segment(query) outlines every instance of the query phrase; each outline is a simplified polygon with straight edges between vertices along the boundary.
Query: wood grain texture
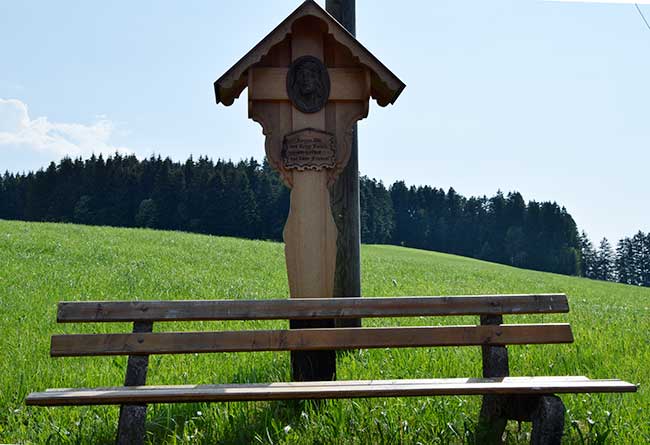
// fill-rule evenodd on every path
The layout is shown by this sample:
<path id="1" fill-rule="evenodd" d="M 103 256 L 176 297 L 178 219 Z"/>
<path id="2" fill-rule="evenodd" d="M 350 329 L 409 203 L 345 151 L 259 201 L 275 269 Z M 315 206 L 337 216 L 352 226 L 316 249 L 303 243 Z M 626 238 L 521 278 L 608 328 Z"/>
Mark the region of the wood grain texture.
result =
<path id="1" fill-rule="evenodd" d="M 620 380 L 590 380 L 583 377 L 509 377 L 501 379 L 468 378 L 407 380 L 385 380 L 318 382 L 296 382 L 260 384 L 192 385 L 168 386 L 122 387 L 87 389 L 71 389 L 52 390 L 29 394 L 25 404 L 46 406 L 139 403 L 238 401 L 382 397 L 461 395 L 582 393 L 613 392 L 636 392 L 637 386 Z"/>
<path id="2" fill-rule="evenodd" d="M 293 171 L 294 186 L 291 191 L 290 200 L 290 209 L 283 233 L 285 244 L 285 256 L 291 298 L 307 298 L 332 297 L 336 256 L 336 227 L 331 213 L 326 171 Z"/>
<path id="3" fill-rule="evenodd" d="M 569 324 L 520 324 L 514 325 L 411 327 L 361 328 L 329 328 L 280 330 L 162 333 L 53 335 L 51 341 L 51 356 L 122 355 L 227 352 L 278 351 L 296 351 L 369 348 L 496 345 L 515 344 L 541 344 L 568 343 L 574 341 Z"/>
<path id="4" fill-rule="evenodd" d="M 124 302 L 117 301 L 95 302 L 59 302 L 57 320 L 61 323 L 84 322 L 119 322 L 139 320 L 154 321 L 244 320 L 358 318 L 469 315 L 564 313 L 569 311 L 568 301 L 565 294 L 533 294 L 529 295 L 501 295 L 479 296 L 365 298 L 333 299 L 329 298 L 268 300 L 193 300 Z"/>

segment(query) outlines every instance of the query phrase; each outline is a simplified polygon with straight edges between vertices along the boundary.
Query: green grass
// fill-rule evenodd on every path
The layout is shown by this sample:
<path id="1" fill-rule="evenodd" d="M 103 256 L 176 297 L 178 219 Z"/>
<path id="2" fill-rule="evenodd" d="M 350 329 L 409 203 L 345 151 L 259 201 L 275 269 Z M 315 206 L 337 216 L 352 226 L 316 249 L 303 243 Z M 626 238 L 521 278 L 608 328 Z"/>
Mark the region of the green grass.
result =
<path id="1" fill-rule="evenodd" d="M 23 401 L 28 392 L 54 387 L 121 385 L 123 380 L 126 358 L 49 358 L 49 338 L 53 333 L 129 331 L 129 325 L 56 325 L 56 303 L 61 300 L 284 298 L 288 296 L 282 244 L 156 231 L 0 221 L 0 443 L 74 444 L 113 443 L 117 421 L 118 407 L 27 408 Z M 572 345 L 510 346 L 511 375 L 587 375 L 594 378 L 619 378 L 642 384 L 637 394 L 563 395 L 566 407 L 565 444 L 650 444 L 650 394 L 647 388 L 650 375 L 650 289 L 523 270 L 449 255 L 388 246 L 362 246 L 363 296 L 440 295 L 503 293 L 566 292 L 570 298 L 571 314 L 528 317 L 506 317 L 506 321 L 570 321 L 577 341 Z M 181 444 L 247 443 L 458 444 L 470 442 L 480 403 L 479 397 L 439 397 L 425 398 L 367 399 L 327 401 L 321 405 L 279 402 L 151 405 L 147 425 L 150 443 Z M 340 379 L 461 377 L 480 376 L 479 348 L 423 348 L 394 350 L 364 350 L 340 356 L 337 373 Z M 152 384 L 169 384 L 268 381 L 289 378 L 288 353 L 152 356 L 148 380 Z M 508 444 L 526 443 L 529 426 L 508 425 Z M 459 323 L 468 320 L 450 317 L 443 319 L 414 319 L 405 321 L 418 324 Z M 154 330 L 175 330 L 188 326 L 158 323 Z M 217 322 L 191 324 L 195 329 L 217 329 Z M 258 322 L 255 326 L 285 326 L 284 322 Z"/>

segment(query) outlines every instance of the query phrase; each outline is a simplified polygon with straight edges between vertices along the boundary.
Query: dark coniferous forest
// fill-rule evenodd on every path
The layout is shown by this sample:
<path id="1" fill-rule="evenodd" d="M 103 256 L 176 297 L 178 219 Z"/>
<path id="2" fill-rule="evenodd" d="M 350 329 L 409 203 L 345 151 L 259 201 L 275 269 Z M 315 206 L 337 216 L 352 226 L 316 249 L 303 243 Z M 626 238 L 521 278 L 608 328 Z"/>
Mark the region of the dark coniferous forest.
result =
<path id="1" fill-rule="evenodd" d="M 0 179 L 0 219 L 45 221 L 129 227 L 144 227 L 259 239 L 280 240 L 289 205 L 289 191 L 266 162 L 260 163 L 253 159 L 236 163 L 202 157 L 179 163 L 159 156 L 141 160 L 135 157 L 116 154 L 107 158 L 93 156 L 86 160 L 66 158 L 44 170 L 22 174 L 5 173 Z M 463 197 L 451 188 L 447 191 L 429 186 L 413 187 L 399 181 L 387 187 L 381 182 L 362 176 L 360 185 L 362 243 L 391 244 L 450 253 L 526 268 L 638 285 L 650 286 L 650 235 L 640 232 L 632 237 L 621 240 L 614 249 L 605 238 L 596 249 L 583 231 L 580 235 L 572 216 L 555 202 L 526 202 L 519 192 L 499 193 L 491 197 Z"/>

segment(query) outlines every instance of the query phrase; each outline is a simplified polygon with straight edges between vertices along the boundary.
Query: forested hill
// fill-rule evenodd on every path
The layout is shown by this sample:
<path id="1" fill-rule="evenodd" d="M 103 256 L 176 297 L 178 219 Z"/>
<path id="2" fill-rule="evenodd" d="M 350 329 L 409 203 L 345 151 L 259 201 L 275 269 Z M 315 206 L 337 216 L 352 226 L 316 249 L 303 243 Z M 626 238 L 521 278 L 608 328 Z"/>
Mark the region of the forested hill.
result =
<path id="1" fill-rule="evenodd" d="M 46 170 L 25 174 L 4 174 L 0 181 L 0 218 L 34 221 L 72 222 L 85 224 L 170 229 L 238 237 L 280 240 L 289 204 L 289 193 L 266 162 L 260 164 L 253 159 L 236 163 L 201 158 L 180 163 L 158 157 L 140 160 L 135 157 L 116 154 L 107 158 L 93 156 L 86 160 L 65 158 L 59 164 L 51 163 Z M 555 203 L 530 201 L 526 203 L 520 193 L 498 194 L 492 197 L 463 197 L 451 189 L 447 191 L 430 187 L 409 187 L 401 180 L 387 188 L 381 182 L 363 177 L 361 181 L 361 206 L 362 242 L 367 243 L 385 243 L 452 253 L 532 269 L 575 275 L 583 274 L 580 238 L 574 221 L 569 213 Z"/>

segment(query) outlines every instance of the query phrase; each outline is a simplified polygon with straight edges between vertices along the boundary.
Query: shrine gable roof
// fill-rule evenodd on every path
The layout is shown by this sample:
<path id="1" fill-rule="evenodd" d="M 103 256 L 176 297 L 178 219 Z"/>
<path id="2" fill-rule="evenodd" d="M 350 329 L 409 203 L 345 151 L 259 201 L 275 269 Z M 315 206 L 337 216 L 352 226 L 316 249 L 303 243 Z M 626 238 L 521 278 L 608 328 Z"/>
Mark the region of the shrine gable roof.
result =
<path id="1" fill-rule="evenodd" d="M 302 4 L 219 78 L 214 84 L 216 102 L 230 106 L 247 86 L 249 69 L 260 63 L 264 57 L 275 47 L 281 44 L 291 36 L 293 23 L 305 17 L 315 17 L 325 26 L 326 32 L 335 41 L 349 50 L 355 62 L 360 66 L 367 68 L 370 72 L 371 88 L 370 94 L 381 107 L 394 103 L 406 85 L 395 75 L 336 20 L 313 0 L 306 0 Z"/>

